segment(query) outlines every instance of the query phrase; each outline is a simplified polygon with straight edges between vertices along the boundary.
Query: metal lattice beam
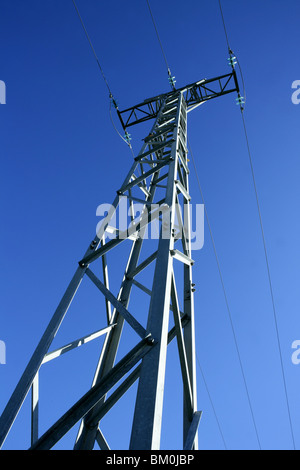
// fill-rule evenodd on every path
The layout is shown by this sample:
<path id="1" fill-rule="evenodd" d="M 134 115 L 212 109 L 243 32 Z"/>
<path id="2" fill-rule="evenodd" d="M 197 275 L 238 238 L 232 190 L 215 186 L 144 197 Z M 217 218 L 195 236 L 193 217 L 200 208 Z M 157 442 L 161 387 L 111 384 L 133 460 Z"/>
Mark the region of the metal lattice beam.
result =
<path id="1" fill-rule="evenodd" d="M 209 100 L 234 92 L 240 92 L 235 70 L 231 71 L 233 72 L 211 79 L 204 79 L 181 88 L 176 91 L 183 93 L 184 99 L 186 103 L 188 112 L 197 106 Z M 168 97 L 172 97 L 174 92 L 170 92 L 145 100 L 145 101 L 134 106 L 118 112 L 121 123 L 124 129 L 148 120 L 156 118 L 164 100 Z M 168 114 L 165 114 L 165 120 L 168 121 Z M 170 105 L 170 109 L 172 108 L 173 104 L 171 101 Z"/>

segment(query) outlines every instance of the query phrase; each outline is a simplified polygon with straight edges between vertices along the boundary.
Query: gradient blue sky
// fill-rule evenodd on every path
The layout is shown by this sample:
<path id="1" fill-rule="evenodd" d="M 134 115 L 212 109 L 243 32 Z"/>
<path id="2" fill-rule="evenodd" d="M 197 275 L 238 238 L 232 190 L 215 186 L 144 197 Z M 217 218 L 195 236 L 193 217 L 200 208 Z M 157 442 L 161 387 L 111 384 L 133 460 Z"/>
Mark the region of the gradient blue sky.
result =
<path id="1" fill-rule="evenodd" d="M 7 402 L 94 233 L 97 222 L 96 209 L 99 204 L 112 201 L 131 163 L 131 153 L 116 133 L 110 121 L 108 93 L 70 0 L 0 0 L 0 77 L 7 85 L 7 104 L 0 107 L 2 180 L 1 187 L 1 306 L 0 339 L 7 344 L 7 365 L 0 365 L 0 413 Z M 246 87 L 247 101 L 245 114 L 260 200 L 273 284 L 281 344 L 296 445 L 300 447 L 299 405 L 300 366 L 291 364 L 292 342 L 300 338 L 299 243 L 300 158 L 299 141 L 300 106 L 292 105 L 292 82 L 299 79 L 300 5 L 298 0 L 222 0 L 231 46 L 241 62 Z M 233 94 L 206 104 L 189 115 L 188 129 L 218 253 L 260 438 L 263 449 L 291 449 L 292 445 L 261 235 L 242 122 Z M 197 352 L 228 449 L 257 449 L 257 444 L 209 234 L 206 226 L 204 249 L 194 252 Z M 122 109 L 169 89 L 165 67 L 145 0 L 117 1 L 76 0 L 112 90 Z M 217 0 L 151 0 L 151 5 L 170 66 L 179 86 L 228 72 L 226 43 Z M 44 366 L 41 375 L 41 431 L 51 424 L 89 388 L 97 361 L 101 339 Z M 86 284 L 86 289 L 66 318 L 53 346 L 58 346 L 101 327 L 98 320 L 104 317 L 104 301 Z M 174 393 L 166 399 L 162 438 L 162 448 L 181 448 L 180 417 L 176 417 L 178 369 L 171 350 L 166 385 Z M 103 430 L 112 448 L 128 448 L 133 390 L 103 422 Z M 198 408 L 204 412 L 199 431 L 199 449 L 224 449 L 223 443 L 200 372 L 198 367 Z M 10 449 L 28 448 L 29 444 L 29 402 L 28 397 L 3 448 Z M 194 204 L 201 202 L 195 176 L 191 171 L 191 192 Z M 140 130 L 132 129 L 133 147 L 137 154 L 143 136 Z M 71 448 L 75 429 L 56 448 Z"/>

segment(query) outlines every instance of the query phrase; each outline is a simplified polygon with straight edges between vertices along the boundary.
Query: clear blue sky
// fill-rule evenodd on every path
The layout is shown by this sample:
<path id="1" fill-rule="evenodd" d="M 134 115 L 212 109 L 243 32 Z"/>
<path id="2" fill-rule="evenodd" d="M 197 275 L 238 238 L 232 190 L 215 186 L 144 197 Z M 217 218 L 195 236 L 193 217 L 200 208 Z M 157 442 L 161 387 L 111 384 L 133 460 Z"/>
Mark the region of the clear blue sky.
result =
<path id="1" fill-rule="evenodd" d="M 7 344 L 7 364 L 0 366 L 0 413 L 4 408 L 92 237 L 97 223 L 96 209 L 99 204 L 112 201 L 131 163 L 131 154 L 110 123 L 108 94 L 75 12 L 71 1 L 0 0 L 0 78 L 7 86 L 7 104 L 0 107 L 2 180 L 1 187 L 1 308 L 0 339 Z M 284 366 L 296 443 L 300 449 L 299 403 L 300 367 L 291 363 L 292 341 L 300 339 L 299 242 L 300 159 L 299 142 L 300 107 L 291 103 L 292 81 L 300 80 L 299 55 L 299 31 L 300 5 L 298 0 L 222 0 L 231 46 L 240 60 L 246 85 L 247 101 L 245 114 L 261 206 L 272 277 Z M 291 449 L 292 445 L 261 235 L 241 117 L 233 94 L 203 105 L 189 115 L 188 129 L 219 257 L 259 434 L 263 449 Z M 209 234 L 206 226 L 204 248 L 193 255 L 195 260 L 197 352 L 228 449 L 257 449 L 257 444 Z M 108 80 L 121 109 L 169 89 L 165 67 L 145 0 L 104 2 L 76 0 Z M 228 72 L 226 43 L 217 0 L 151 0 L 151 5 L 170 66 L 179 86 Z M 44 366 L 41 375 L 41 431 L 51 424 L 90 387 L 102 340 L 97 340 Z M 67 316 L 53 345 L 57 347 L 101 327 L 104 320 L 104 302 L 86 281 L 85 290 Z M 171 351 L 165 390 L 174 392 L 166 398 L 162 448 L 181 448 L 180 416 L 176 416 L 177 363 Z M 198 408 L 204 412 L 199 431 L 199 449 L 224 449 L 223 442 L 198 368 Z M 103 422 L 103 430 L 112 448 L 128 448 L 128 427 L 132 413 L 132 393 Z M 29 402 L 28 397 L 3 448 L 16 449 L 29 447 Z M 191 192 L 194 203 L 201 202 L 195 176 L 191 171 Z M 56 448 L 71 448 L 76 428 Z M 135 128 L 132 132 L 134 151 L 139 152 L 141 136 Z"/>

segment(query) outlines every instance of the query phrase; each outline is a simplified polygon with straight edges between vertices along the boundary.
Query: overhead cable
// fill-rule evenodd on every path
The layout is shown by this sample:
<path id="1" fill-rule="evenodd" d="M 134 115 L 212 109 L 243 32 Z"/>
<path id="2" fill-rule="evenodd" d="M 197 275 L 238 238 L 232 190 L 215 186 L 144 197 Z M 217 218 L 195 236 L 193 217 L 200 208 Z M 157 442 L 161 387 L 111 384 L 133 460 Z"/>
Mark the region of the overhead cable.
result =
<path id="1" fill-rule="evenodd" d="M 216 411 L 212 398 L 211 394 L 209 390 L 207 382 L 205 378 L 204 373 L 199 360 L 198 355 L 196 355 L 197 362 L 202 378 L 208 397 L 213 411 L 214 415 L 220 434 L 225 450 L 229 450 L 228 449 L 225 439 Z"/>
<path id="2" fill-rule="evenodd" d="M 257 187 L 249 141 L 244 114 L 244 107 L 241 103 L 240 107 L 243 126 L 247 148 L 248 155 L 256 202 L 263 245 L 266 265 L 270 292 L 276 333 L 277 342 L 280 359 L 280 363 L 283 382 L 287 409 L 291 434 L 294 450 L 296 450 L 295 440 L 292 420 L 285 374 L 283 363 L 283 359 L 281 347 L 279 331 L 275 301 L 270 268 L 266 242 L 264 231 L 261 211 Z M 229 43 L 228 34 L 224 17 L 221 0 L 218 0 L 227 44 L 229 53 L 232 53 Z M 242 78 L 244 89 L 245 87 L 241 67 L 239 66 Z"/>
<path id="3" fill-rule="evenodd" d="M 268 254 L 267 249 L 266 241 L 265 237 L 258 193 L 252 158 L 251 153 L 248 135 L 243 110 L 241 110 L 241 113 L 246 142 L 247 147 L 250 166 L 256 201 L 259 219 L 259 223 L 261 232 L 263 245 L 266 264 L 268 279 L 269 286 L 271 298 L 274 322 L 275 326 L 278 349 L 284 389 L 285 395 L 290 428 L 294 451 L 296 448 L 294 433 L 287 387 L 285 372 L 283 362 L 283 358 L 280 339 L 276 308 L 273 288 Z"/>
<path id="4" fill-rule="evenodd" d="M 261 450 L 261 445 L 257 427 L 252 404 L 248 387 L 245 373 L 238 343 L 231 312 L 222 272 L 220 263 L 216 248 L 211 226 L 209 219 L 207 210 L 202 190 L 194 156 L 191 147 L 190 143 L 188 138 L 188 144 L 192 161 L 194 168 L 198 186 L 202 201 L 204 205 L 205 215 L 211 239 L 218 270 L 222 288 L 226 306 L 227 311 L 230 323 L 235 345 L 238 358 L 248 402 L 258 444 Z"/>
<path id="5" fill-rule="evenodd" d="M 147 0 L 146 0 L 150 14 L 152 21 L 156 34 L 161 50 L 166 66 L 168 74 L 168 80 L 173 90 L 174 89 L 175 91 L 175 85 L 176 81 L 174 75 L 173 77 L 166 57 L 166 56 L 158 30 L 156 24 L 150 5 L 149 1 Z"/>
<path id="6" fill-rule="evenodd" d="M 113 96 L 107 79 L 105 75 L 102 67 L 99 60 L 92 43 L 84 23 L 77 6 L 75 2 L 75 0 L 72 0 L 73 4 L 78 16 L 86 36 L 90 46 L 95 58 L 101 73 L 104 81 L 109 92 L 110 97 L 112 97 Z"/>
<path id="7" fill-rule="evenodd" d="M 75 9 L 81 24 L 94 56 L 108 91 L 109 92 L 110 106 L 109 108 L 110 118 L 114 128 L 123 141 L 128 145 L 133 155 L 133 151 L 129 134 L 126 132 L 124 137 L 120 134 L 116 127 L 115 123 L 114 123 L 111 111 L 111 105 L 112 103 L 117 110 L 117 102 L 114 97 L 107 79 L 105 75 L 102 67 L 93 45 L 89 35 L 86 27 L 81 16 L 77 6 L 75 0 L 72 0 Z"/>

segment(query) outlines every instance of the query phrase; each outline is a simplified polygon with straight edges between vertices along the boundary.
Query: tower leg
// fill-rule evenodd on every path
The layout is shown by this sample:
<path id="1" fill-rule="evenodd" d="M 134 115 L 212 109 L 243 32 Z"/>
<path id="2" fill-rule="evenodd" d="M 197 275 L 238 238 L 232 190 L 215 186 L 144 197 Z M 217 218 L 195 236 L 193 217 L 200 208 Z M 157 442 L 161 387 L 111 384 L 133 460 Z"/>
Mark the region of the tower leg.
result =
<path id="1" fill-rule="evenodd" d="M 173 135 L 174 141 L 171 152 L 171 161 L 169 168 L 166 197 L 165 203 L 170 207 L 170 214 L 169 237 L 164 238 L 162 229 L 159 245 L 148 318 L 147 331 L 151 333 L 158 345 L 143 359 L 141 369 L 131 436 L 130 449 L 135 450 L 160 449 L 160 444 L 164 388 L 168 329 L 169 321 L 171 286 L 173 271 L 173 260 L 170 252 L 174 247 L 174 237 L 170 235 L 173 233 L 175 216 L 176 186 L 178 159 L 178 142 L 181 128 L 180 121 L 182 109 L 183 97 L 179 94 L 177 103 L 176 124 Z"/>

